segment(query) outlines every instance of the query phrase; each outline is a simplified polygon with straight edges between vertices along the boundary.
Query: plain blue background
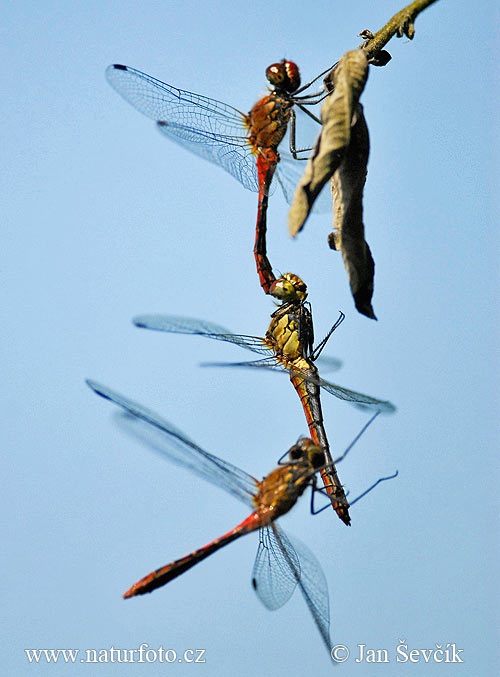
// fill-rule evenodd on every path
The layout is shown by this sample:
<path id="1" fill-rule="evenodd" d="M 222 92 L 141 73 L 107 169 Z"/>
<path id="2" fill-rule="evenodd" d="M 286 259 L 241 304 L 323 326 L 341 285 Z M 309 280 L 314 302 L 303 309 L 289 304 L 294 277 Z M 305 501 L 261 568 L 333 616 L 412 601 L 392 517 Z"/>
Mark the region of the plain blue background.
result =
<path id="1" fill-rule="evenodd" d="M 285 376 L 198 368 L 198 361 L 246 359 L 241 350 L 199 339 L 149 333 L 132 327 L 130 317 L 143 312 L 166 312 L 206 318 L 243 333 L 263 334 L 274 304 L 260 291 L 251 254 L 257 198 L 223 172 L 162 138 L 147 119 L 126 105 L 103 79 L 108 63 L 125 63 L 175 85 L 215 97 L 246 111 L 265 88 L 265 66 L 284 57 L 298 61 L 305 81 L 359 44 L 358 31 L 379 29 L 403 4 L 399 2 L 142 2 L 7 2 L 2 21 L 3 244 L 1 257 L 2 313 L 3 582 L 3 674 L 178 675 L 329 674 L 329 659 L 299 594 L 276 613 L 266 612 L 249 587 L 257 538 L 242 539 L 153 595 L 126 601 L 120 595 L 139 577 L 223 533 L 245 516 L 245 508 L 231 497 L 161 459 L 118 430 L 111 420 L 112 407 L 88 391 L 83 378 L 91 376 L 158 411 L 207 448 L 260 478 L 307 427 L 297 398 Z M 268 247 L 275 270 L 298 272 L 308 284 L 319 339 L 343 309 L 348 317 L 329 344 L 329 352 L 345 362 L 333 381 L 396 402 L 398 414 L 378 419 L 339 470 L 343 481 L 355 496 L 376 478 L 399 469 L 400 478 L 382 486 L 352 509 L 353 526 L 347 528 L 328 511 L 312 519 L 306 499 L 281 523 L 309 545 L 323 565 L 330 591 L 333 643 L 390 650 L 391 662 L 382 668 L 384 674 L 490 675 L 498 661 L 498 458 L 497 454 L 498 388 L 498 233 L 493 228 L 492 175 L 494 168 L 492 69 L 498 42 L 493 4 L 441 2 L 418 17 L 414 42 L 394 39 L 388 47 L 394 58 L 386 68 L 372 70 L 362 99 L 371 135 L 371 153 L 365 199 L 365 229 L 376 263 L 375 324 L 354 310 L 340 256 L 326 247 L 331 216 L 311 219 L 295 242 L 287 238 L 285 201 L 277 193 L 270 206 Z M 153 648 L 206 649 L 205 665 L 27 665 L 24 648 L 136 648 L 145 641 Z M 363 424 L 367 416 L 325 394 L 322 405 L 331 446 L 339 454 Z M 397 665 L 394 651 L 400 638 L 419 650 L 453 642 L 464 651 L 465 665 Z M 374 667 L 349 661 L 337 669 L 345 675 L 374 675 Z"/>

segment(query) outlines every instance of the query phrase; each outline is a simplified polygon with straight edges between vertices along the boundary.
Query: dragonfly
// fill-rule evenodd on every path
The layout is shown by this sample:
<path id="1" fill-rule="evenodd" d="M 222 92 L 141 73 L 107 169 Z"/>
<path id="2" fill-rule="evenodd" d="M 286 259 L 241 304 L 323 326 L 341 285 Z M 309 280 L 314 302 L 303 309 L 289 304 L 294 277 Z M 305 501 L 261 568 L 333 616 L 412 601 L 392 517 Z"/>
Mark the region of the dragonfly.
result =
<path id="1" fill-rule="evenodd" d="M 121 423 L 137 437 L 163 453 L 172 461 L 190 470 L 214 485 L 222 488 L 242 501 L 251 509 L 250 515 L 230 531 L 190 554 L 156 570 L 139 580 L 124 593 L 123 597 L 128 598 L 151 592 L 182 574 L 221 548 L 240 537 L 254 531 L 259 531 L 259 544 L 252 574 L 252 585 L 264 607 L 272 610 L 280 608 L 289 600 L 295 589 L 299 588 L 328 651 L 332 648 L 329 631 L 330 622 L 328 586 L 319 562 L 305 545 L 289 536 L 275 521 L 290 510 L 308 487 L 312 486 L 311 503 L 312 509 L 316 472 L 325 465 L 325 457 L 321 448 L 308 438 L 300 438 L 280 460 L 278 466 L 260 481 L 237 467 L 202 449 L 176 427 L 145 407 L 92 380 L 86 382 L 95 393 L 119 406 L 124 412 L 120 417 Z M 381 482 L 396 476 L 381 478 L 355 500 L 358 500 Z M 367 427 L 368 423 L 343 454 L 343 459 Z"/>
<path id="2" fill-rule="evenodd" d="M 286 199 L 290 203 L 300 174 L 296 169 L 291 155 L 281 157 L 278 148 L 286 134 L 288 125 L 291 120 L 290 144 L 294 159 L 307 149 L 296 150 L 295 145 L 295 113 L 292 107 L 297 106 L 321 125 L 320 120 L 305 107 L 317 104 L 325 94 L 325 89 L 315 94 L 301 95 L 303 91 L 323 75 L 326 71 L 302 87 L 298 66 L 294 62 L 283 59 L 266 68 L 266 78 L 271 86 L 269 93 L 258 101 L 246 115 L 230 105 L 207 97 L 174 87 L 133 68 L 119 64 L 110 65 L 106 71 L 107 80 L 120 95 L 139 111 L 155 121 L 160 132 L 185 148 L 225 169 L 247 189 L 258 192 L 258 210 L 254 251 L 257 270 L 262 288 L 267 293 L 274 279 L 266 254 L 267 207 L 274 176 L 283 189 Z M 277 171 L 281 159 L 283 164 Z"/>
<path id="3" fill-rule="evenodd" d="M 271 322 L 265 337 L 260 337 L 236 334 L 221 326 L 207 321 L 174 315 L 145 315 L 134 318 L 133 323 L 138 327 L 170 333 L 195 335 L 232 343 L 266 357 L 252 362 L 210 363 L 210 366 L 246 367 L 272 369 L 287 373 L 300 398 L 312 438 L 322 447 L 328 463 L 321 472 L 322 478 L 333 507 L 340 519 L 346 524 L 350 525 L 349 505 L 335 468 L 324 427 L 320 396 L 320 388 L 340 399 L 356 405 L 386 413 L 395 412 L 394 404 L 343 387 L 326 381 L 320 377 L 315 363 L 332 334 L 344 318 L 343 313 L 318 346 L 313 348 L 314 338 L 311 307 L 307 300 L 307 286 L 296 274 L 286 273 L 272 283 L 269 292 L 282 303 L 271 317 Z"/>

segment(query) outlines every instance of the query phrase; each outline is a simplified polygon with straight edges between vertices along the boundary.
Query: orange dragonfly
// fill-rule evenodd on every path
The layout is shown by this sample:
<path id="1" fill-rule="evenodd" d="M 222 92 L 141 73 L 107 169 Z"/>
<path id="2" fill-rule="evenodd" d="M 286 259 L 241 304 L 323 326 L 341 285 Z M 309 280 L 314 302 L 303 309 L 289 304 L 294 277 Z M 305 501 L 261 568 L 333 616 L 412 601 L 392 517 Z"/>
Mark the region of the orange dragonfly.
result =
<path id="1" fill-rule="evenodd" d="M 118 64 L 110 65 L 106 71 L 108 82 L 127 101 L 139 111 L 155 121 L 160 132 L 185 148 L 225 169 L 249 190 L 258 192 L 259 196 L 254 255 L 262 288 L 267 294 L 274 279 L 267 260 L 265 239 L 268 198 L 274 175 L 281 186 L 286 198 L 290 202 L 301 172 L 296 169 L 293 157 L 304 151 L 295 149 L 295 116 L 293 106 L 299 107 L 321 125 L 321 121 L 304 106 L 316 105 L 324 94 L 324 90 L 316 94 L 298 96 L 324 73 L 302 87 L 298 66 L 293 62 L 284 59 L 266 68 L 266 77 L 272 88 L 269 93 L 258 101 L 246 115 L 232 106 L 204 96 L 176 88 L 133 68 Z M 278 148 L 286 133 L 291 120 L 290 146 L 293 156 L 279 153 Z M 279 160 L 283 163 L 277 172 Z M 319 203 L 320 211 L 326 205 Z"/>
<path id="2" fill-rule="evenodd" d="M 270 293 L 282 302 L 272 316 L 271 323 L 265 337 L 261 337 L 233 334 L 222 326 L 201 320 L 179 316 L 161 315 L 145 315 L 134 318 L 133 323 L 139 327 L 171 333 L 190 334 L 233 343 L 267 357 L 253 362 L 219 363 L 209 366 L 231 366 L 272 369 L 287 372 L 301 400 L 312 438 L 324 451 L 328 463 L 321 473 L 333 507 L 344 524 L 350 524 L 347 500 L 334 465 L 324 427 L 320 396 L 320 388 L 340 399 L 365 408 L 371 408 L 383 413 L 391 413 L 396 410 L 392 403 L 369 396 L 326 381 L 320 377 L 315 363 L 331 335 L 344 318 L 343 313 L 317 348 L 313 348 L 314 339 L 311 306 L 306 302 L 307 288 L 304 282 L 296 275 L 288 273 L 277 279 L 270 287 Z"/>
<path id="3" fill-rule="evenodd" d="M 278 466 L 260 481 L 233 465 L 203 450 L 171 424 L 151 411 L 90 379 L 88 384 L 94 392 L 122 408 L 125 412 L 120 418 L 126 429 L 158 451 L 164 452 L 170 460 L 190 470 L 215 485 L 221 487 L 247 504 L 253 512 L 232 530 L 203 547 L 145 576 L 124 593 L 124 598 L 145 594 L 166 584 L 227 544 L 248 533 L 259 530 L 259 545 L 252 575 L 252 585 L 262 603 L 271 610 L 283 607 L 298 586 L 302 594 L 328 651 L 331 647 L 328 586 L 320 565 L 312 553 L 302 543 L 290 538 L 274 521 L 289 511 L 308 487 L 312 486 L 311 509 L 315 514 L 323 509 L 314 510 L 313 499 L 316 488 L 315 473 L 325 465 L 324 452 L 309 438 L 300 438 L 281 459 Z M 379 479 L 356 500 L 362 497 L 381 482 L 394 476 Z M 344 453 L 343 459 L 369 424 L 367 424 Z"/>

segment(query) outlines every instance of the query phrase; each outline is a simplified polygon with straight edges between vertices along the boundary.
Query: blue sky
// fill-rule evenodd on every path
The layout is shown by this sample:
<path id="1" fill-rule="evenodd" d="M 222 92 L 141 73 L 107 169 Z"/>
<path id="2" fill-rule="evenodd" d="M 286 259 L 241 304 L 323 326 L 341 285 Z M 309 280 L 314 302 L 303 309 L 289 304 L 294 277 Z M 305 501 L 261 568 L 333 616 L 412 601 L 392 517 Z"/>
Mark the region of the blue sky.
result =
<path id="1" fill-rule="evenodd" d="M 206 675 L 327 673 L 329 661 L 300 595 L 273 614 L 261 607 L 249 584 L 257 537 L 242 538 L 152 596 L 124 601 L 120 596 L 137 578 L 224 533 L 246 515 L 242 505 L 127 438 L 112 422 L 112 408 L 86 388 L 83 378 L 92 377 L 161 413 L 206 448 L 260 478 L 306 428 L 299 402 L 286 378 L 275 375 L 199 369 L 199 361 L 245 359 L 236 347 L 136 330 L 129 320 L 138 313 L 165 312 L 209 319 L 240 333 L 263 334 L 274 303 L 260 291 L 251 253 L 257 198 L 224 173 L 159 136 L 152 123 L 124 103 L 103 79 L 108 63 L 125 63 L 166 81 L 248 110 L 265 87 L 264 68 L 283 57 L 295 60 L 308 80 L 358 43 L 361 29 L 377 30 L 402 5 L 396 2 L 252 2 L 48 2 L 9 3 L 4 14 L 1 40 L 3 161 L 2 336 L 4 487 L 2 498 L 4 553 L 2 600 L 5 674 L 138 674 L 136 666 L 28 666 L 24 648 L 136 648 L 142 643 L 178 650 L 206 648 L 206 664 L 199 666 L 149 664 L 141 670 L 146 676 L 200 670 Z M 379 418 L 338 470 L 354 496 L 380 476 L 400 469 L 400 478 L 382 486 L 352 509 L 352 527 L 346 528 L 328 511 L 311 518 L 306 498 L 282 523 L 315 552 L 329 583 L 333 642 L 388 650 L 392 657 L 383 674 L 400 674 L 394 651 L 400 639 L 418 650 L 456 642 L 466 665 L 405 665 L 411 674 L 492 675 L 497 633 L 498 511 L 498 235 L 493 229 L 494 142 L 491 85 L 495 47 L 493 2 L 457 7 L 442 0 L 417 19 L 415 40 L 392 40 L 389 66 L 372 70 L 362 98 L 372 141 L 365 201 L 365 231 L 376 262 L 374 306 L 377 324 L 355 313 L 340 256 L 326 247 L 330 216 L 312 217 L 295 242 L 287 238 L 285 201 L 276 193 L 270 207 L 268 249 L 274 268 L 299 274 L 307 282 L 319 339 L 343 310 L 348 315 L 327 348 L 345 364 L 330 380 L 397 403 L 397 415 Z M 366 415 L 325 394 L 322 405 L 331 446 L 340 454 L 366 420 Z M 373 675 L 372 666 L 350 660 L 339 669 L 345 675 Z"/>

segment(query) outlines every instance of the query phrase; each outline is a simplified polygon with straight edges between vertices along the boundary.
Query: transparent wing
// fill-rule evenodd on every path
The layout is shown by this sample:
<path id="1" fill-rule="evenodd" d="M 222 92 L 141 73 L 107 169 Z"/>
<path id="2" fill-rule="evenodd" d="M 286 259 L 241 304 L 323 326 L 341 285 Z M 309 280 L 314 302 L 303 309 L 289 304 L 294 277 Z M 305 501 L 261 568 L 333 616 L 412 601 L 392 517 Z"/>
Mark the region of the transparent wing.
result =
<path id="1" fill-rule="evenodd" d="M 193 153 L 221 167 L 239 181 L 245 188 L 258 193 L 259 187 L 256 159 L 244 136 L 240 138 L 223 135 L 208 131 L 200 130 L 174 123 L 166 122 L 158 122 L 157 127 L 161 133 Z M 274 181 L 268 193 L 274 193 L 276 183 Z"/>
<path id="2" fill-rule="evenodd" d="M 286 370 L 282 364 L 278 362 L 276 357 L 269 357 L 262 360 L 239 362 L 204 362 L 199 365 L 203 367 L 232 367 L 236 366 L 241 367 L 246 367 L 250 366 L 259 367 L 263 367 L 279 371 L 286 372 Z M 336 371 L 340 369 L 342 365 L 342 361 L 334 357 L 322 356 L 315 361 L 315 364 L 320 364 L 323 372 Z"/>
<path id="3" fill-rule="evenodd" d="M 315 364 L 320 366 L 323 373 L 334 371 L 338 371 L 342 366 L 343 362 L 339 359 L 332 356 L 324 356 L 322 355 L 315 360 Z"/>
<path id="4" fill-rule="evenodd" d="M 268 526 L 259 530 L 259 545 L 252 573 L 252 585 L 257 595 L 266 608 L 273 610 L 280 608 L 289 600 L 297 585 L 297 579 L 293 571 L 300 572 L 300 562 L 291 544 L 287 551 L 295 566 L 292 570 L 285 558 L 282 550 L 273 532 Z M 283 536 L 284 542 L 289 540 Z"/>
<path id="5" fill-rule="evenodd" d="M 313 375 L 303 374 L 309 382 L 317 384 L 331 394 L 340 399 L 351 403 L 362 409 L 374 409 L 382 413 L 394 413 L 396 409 L 395 405 L 388 401 L 382 400 L 328 382 L 319 377 Z M 303 376 L 300 372 L 298 375 Z"/>
<path id="6" fill-rule="evenodd" d="M 274 183 L 279 183 L 288 204 L 292 203 L 295 190 L 300 179 L 304 171 L 306 163 L 294 159 L 292 155 L 281 149 L 285 148 L 285 141 L 280 146 L 280 162 L 276 170 Z M 332 212 L 333 208 L 332 198 L 329 183 L 321 191 L 314 203 L 312 213 L 317 214 Z"/>
<path id="7" fill-rule="evenodd" d="M 154 120 L 178 124 L 195 129 L 225 136 L 241 138 L 245 137 L 244 114 L 228 104 L 197 94 L 171 86 L 136 69 L 114 63 L 106 69 L 106 77 L 111 86 L 129 103 L 140 112 Z"/>
<path id="8" fill-rule="evenodd" d="M 216 164 L 226 170 L 246 188 L 253 191 L 258 191 L 258 176 L 255 158 L 248 142 L 244 121 L 244 115 L 235 108 L 213 99 L 173 87 L 135 69 L 120 65 L 110 65 L 106 71 L 106 77 L 113 88 L 127 101 L 139 111 L 157 122 L 158 131 L 192 152 Z"/>
<path id="9" fill-rule="evenodd" d="M 286 603 L 293 593 L 294 589 L 298 586 L 311 613 L 328 651 L 332 648 L 329 632 L 330 621 L 328 588 L 325 576 L 317 559 L 304 544 L 286 535 L 283 530 L 274 523 L 260 532 L 260 541 L 252 577 L 252 584 L 259 598 L 268 609 L 276 609 Z"/>
<path id="10" fill-rule="evenodd" d="M 264 368 L 270 370 L 275 370 L 284 373 L 288 373 L 282 364 L 274 357 L 272 356 L 259 360 L 252 361 L 232 362 L 203 362 L 198 366 L 205 367 L 233 367 L 256 368 Z"/>
<path id="11" fill-rule="evenodd" d="M 150 410 L 137 403 L 94 381 L 86 380 L 89 387 L 99 395 L 122 408 L 126 413 L 119 418 L 122 426 L 153 448 L 167 456 L 171 461 L 188 469 L 215 485 L 224 489 L 252 507 L 257 484 L 255 478 L 233 465 L 205 451 L 199 447 L 173 425 Z"/>
<path id="12" fill-rule="evenodd" d="M 195 335 L 223 341 L 229 342 L 247 349 L 259 354 L 268 355 L 271 351 L 264 343 L 263 339 L 259 337 L 232 334 L 225 328 L 217 324 L 198 319 L 180 316 L 168 315 L 144 315 L 133 318 L 133 324 L 138 327 L 143 328 L 170 333 Z"/>
<path id="13" fill-rule="evenodd" d="M 270 369 L 278 372 L 292 374 L 304 379 L 304 381 L 314 384 L 321 387 L 329 393 L 342 400 L 351 403 L 359 408 L 366 409 L 374 409 L 382 413 L 392 413 L 396 411 L 396 407 L 391 402 L 372 397 L 326 381 L 315 374 L 297 369 L 285 369 L 279 362 L 267 359 L 247 362 L 218 362 L 202 363 L 201 366 L 218 367 L 236 367 L 251 368 Z"/>

